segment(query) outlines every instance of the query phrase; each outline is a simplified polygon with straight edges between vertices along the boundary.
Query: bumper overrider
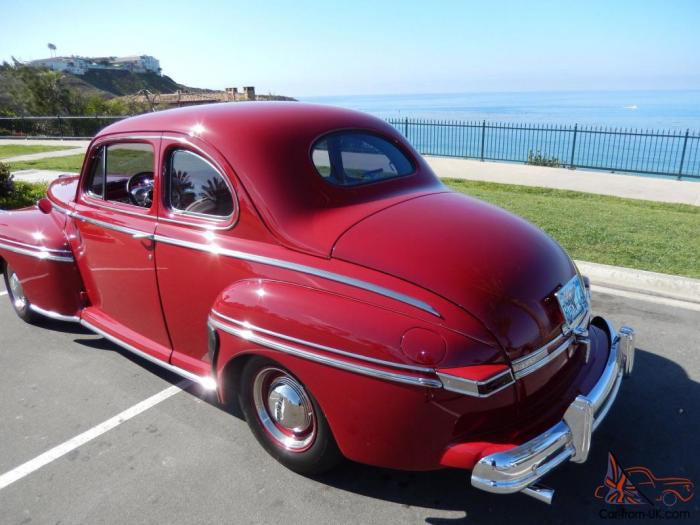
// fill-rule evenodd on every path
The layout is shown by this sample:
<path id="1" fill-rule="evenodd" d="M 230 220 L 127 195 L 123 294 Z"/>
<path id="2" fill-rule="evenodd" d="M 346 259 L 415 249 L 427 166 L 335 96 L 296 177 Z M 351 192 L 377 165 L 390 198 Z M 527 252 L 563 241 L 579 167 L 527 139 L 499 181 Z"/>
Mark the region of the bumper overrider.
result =
<path id="1" fill-rule="evenodd" d="M 555 491 L 536 484 L 538 480 L 566 460 L 581 463 L 586 461 L 590 450 L 592 434 L 604 419 L 616 398 L 622 379 L 631 373 L 634 363 L 634 330 L 628 327 L 621 327 L 618 333 L 606 319 L 598 318 L 605 326 L 609 338 L 610 348 L 608 359 L 601 377 L 587 395 L 579 395 L 567 409 L 562 420 L 543 433 L 523 444 L 509 450 L 488 455 L 479 460 L 472 471 L 471 482 L 474 487 L 493 493 L 504 494 L 520 492 L 550 504 Z"/>

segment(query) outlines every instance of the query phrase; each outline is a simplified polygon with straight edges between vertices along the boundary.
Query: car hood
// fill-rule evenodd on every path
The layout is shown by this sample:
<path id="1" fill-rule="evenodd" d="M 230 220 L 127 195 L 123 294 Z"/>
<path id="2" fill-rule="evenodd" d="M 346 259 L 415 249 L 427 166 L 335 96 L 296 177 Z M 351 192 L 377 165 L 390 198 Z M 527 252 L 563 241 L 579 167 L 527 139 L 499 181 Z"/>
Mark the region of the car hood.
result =
<path id="1" fill-rule="evenodd" d="M 419 197 L 391 206 L 360 221 L 339 238 L 334 247 L 333 257 L 391 274 L 429 290 L 456 304 L 480 320 L 497 339 L 511 359 L 524 355 L 552 339 L 559 332 L 563 321 L 553 294 L 561 286 L 573 277 L 577 271 L 571 260 L 559 245 L 534 225 L 497 207 L 458 193 L 447 192 Z"/>

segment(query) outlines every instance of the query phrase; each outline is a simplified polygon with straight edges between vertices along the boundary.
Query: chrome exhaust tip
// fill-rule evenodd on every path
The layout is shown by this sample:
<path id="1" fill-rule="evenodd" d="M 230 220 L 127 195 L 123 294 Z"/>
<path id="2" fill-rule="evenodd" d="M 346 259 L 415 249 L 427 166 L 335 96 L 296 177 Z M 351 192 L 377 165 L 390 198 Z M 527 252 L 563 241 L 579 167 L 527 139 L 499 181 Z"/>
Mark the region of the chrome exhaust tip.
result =
<path id="1" fill-rule="evenodd" d="M 520 491 L 524 494 L 534 498 L 551 506 L 555 491 L 553 489 L 536 484 L 534 484 L 525 488 Z"/>

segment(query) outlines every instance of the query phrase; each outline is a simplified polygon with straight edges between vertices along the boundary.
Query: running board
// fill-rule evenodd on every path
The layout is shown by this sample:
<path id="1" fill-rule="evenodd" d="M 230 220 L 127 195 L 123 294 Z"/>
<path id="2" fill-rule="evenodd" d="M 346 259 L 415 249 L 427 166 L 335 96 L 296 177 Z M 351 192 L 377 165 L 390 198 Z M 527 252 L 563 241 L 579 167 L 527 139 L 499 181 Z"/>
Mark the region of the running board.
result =
<path id="1" fill-rule="evenodd" d="M 199 384 L 206 390 L 217 390 L 217 385 L 216 380 L 210 376 L 201 376 L 161 360 L 147 353 L 142 351 L 95 326 L 84 319 L 80 319 L 80 324 L 86 328 L 128 351 L 146 360 L 180 376 Z"/>

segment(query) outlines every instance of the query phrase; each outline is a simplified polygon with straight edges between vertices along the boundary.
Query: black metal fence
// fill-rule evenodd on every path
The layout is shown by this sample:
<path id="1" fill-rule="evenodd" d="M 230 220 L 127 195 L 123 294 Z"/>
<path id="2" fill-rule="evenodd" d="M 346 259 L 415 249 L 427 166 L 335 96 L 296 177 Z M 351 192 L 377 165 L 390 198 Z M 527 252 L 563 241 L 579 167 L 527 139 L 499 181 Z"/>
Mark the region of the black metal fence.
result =
<path id="1" fill-rule="evenodd" d="M 421 154 L 550 165 L 555 166 L 671 176 L 679 178 L 700 179 L 700 133 L 688 130 L 684 132 L 570 126 L 490 123 L 485 121 L 475 122 L 425 120 L 404 118 L 387 120 L 406 137 Z M 90 138 L 104 127 L 126 117 L 104 116 L 42 116 L 38 117 L 0 117 L 0 137 L 41 137 Z"/>
<path id="2" fill-rule="evenodd" d="M 661 175 L 682 178 L 700 179 L 700 134 L 689 130 L 682 132 L 571 126 L 490 123 L 485 121 L 476 122 L 405 119 L 388 119 L 389 123 L 399 130 L 421 154 L 527 163 L 575 168 L 597 169 L 610 171 Z"/>
<path id="3" fill-rule="evenodd" d="M 43 137 L 58 138 L 91 138 L 106 126 L 127 117 L 118 116 L 37 116 L 35 117 L 0 117 L 0 136 L 6 138 L 20 138 L 29 137 L 38 138 Z"/>

